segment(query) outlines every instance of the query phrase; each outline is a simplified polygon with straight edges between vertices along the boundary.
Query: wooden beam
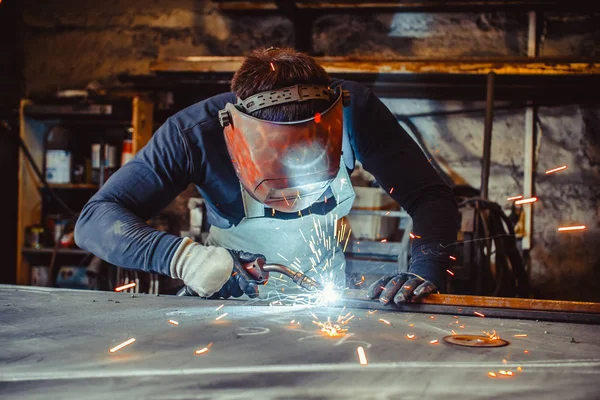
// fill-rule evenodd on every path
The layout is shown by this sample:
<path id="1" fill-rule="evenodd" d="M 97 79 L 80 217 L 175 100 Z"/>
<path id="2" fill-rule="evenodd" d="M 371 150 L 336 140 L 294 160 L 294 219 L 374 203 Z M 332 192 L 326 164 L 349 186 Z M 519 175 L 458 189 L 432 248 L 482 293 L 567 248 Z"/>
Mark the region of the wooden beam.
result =
<path id="1" fill-rule="evenodd" d="M 493 72 L 498 75 L 600 75 L 600 60 L 534 59 L 521 58 L 517 59 L 487 59 L 467 58 L 459 60 L 445 60 L 415 59 L 409 58 L 403 59 L 385 60 L 362 58 L 334 57 L 315 57 L 316 61 L 325 68 L 328 73 L 335 74 L 439 74 L 484 75 Z M 151 71 L 158 73 L 234 73 L 240 66 L 245 57 L 191 56 L 189 57 L 179 57 L 156 61 L 151 66 Z"/>
<path id="2" fill-rule="evenodd" d="M 568 2 L 557 0 L 491 0 L 487 1 L 473 0 L 464 0 L 450 1 L 444 0 L 422 1 L 379 1 L 375 0 L 360 2 L 362 1 L 304 1 L 282 0 L 291 3 L 299 9 L 313 10 L 322 12 L 327 11 L 347 12 L 352 11 L 365 11 L 370 10 L 382 12 L 407 11 L 470 11 L 493 10 L 518 10 L 543 9 L 548 11 L 553 10 L 572 10 L 591 9 L 590 2 L 575 0 Z M 222 11 L 271 11 L 280 9 L 277 0 L 256 0 L 252 1 L 226 0 L 216 0 L 217 8 Z"/>

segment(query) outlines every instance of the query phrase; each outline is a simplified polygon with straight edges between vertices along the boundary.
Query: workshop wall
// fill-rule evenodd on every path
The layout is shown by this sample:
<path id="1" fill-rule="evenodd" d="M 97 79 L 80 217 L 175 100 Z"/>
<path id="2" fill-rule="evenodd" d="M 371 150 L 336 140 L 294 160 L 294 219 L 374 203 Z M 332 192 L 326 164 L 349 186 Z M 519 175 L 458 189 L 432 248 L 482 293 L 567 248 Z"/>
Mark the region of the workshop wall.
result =
<path id="1" fill-rule="evenodd" d="M 147 74 L 152 60 L 167 56 L 212 55 L 242 55 L 256 46 L 291 46 L 294 42 L 292 23 L 283 16 L 231 16 L 218 12 L 212 2 L 187 0 L 158 1 L 115 0 L 100 2 L 88 0 L 44 2 L 25 0 L 25 76 L 27 94 L 39 94 L 58 89 L 85 87 L 91 80 L 106 85 L 115 84 L 119 74 Z M 600 241 L 600 110 L 570 105 L 565 107 L 541 108 L 539 112 L 537 175 L 536 193 L 542 200 L 535 205 L 535 247 L 532 253 L 532 279 L 543 296 L 554 298 L 600 300 Z M 353 55 L 386 57 L 407 56 L 432 57 L 491 56 L 525 56 L 527 49 L 527 14 L 495 12 L 491 13 L 430 13 L 327 15 L 318 18 L 313 27 L 313 55 Z M 456 181 L 479 187 L 482 147 L 483 118 L 482 114 L 414 119 L 415 123 L 431 150 L 440 150 L 435 157 Z M 497 111 L 495 116 L 491 174 L 491 199 L 507 207 L 505 197 L 522 193 L 524 111 Z M 542 17 L 540 56 L 597 56 L 600 52 L 600 14 L 570 14 L 548 13 Z M 483 103 L 396 100 L 386 99 L 386 104 L 397 114 L 409 114 L 437 110 L 483 107 Z M 569 223 L 588 224 L 586 234 L 556 235 L 556 226 Z M 545 176 L 544 170 L 567 163 L 569 170 L 553 176 Z M 180 200 L 176 209 L 185 210 Z"/>

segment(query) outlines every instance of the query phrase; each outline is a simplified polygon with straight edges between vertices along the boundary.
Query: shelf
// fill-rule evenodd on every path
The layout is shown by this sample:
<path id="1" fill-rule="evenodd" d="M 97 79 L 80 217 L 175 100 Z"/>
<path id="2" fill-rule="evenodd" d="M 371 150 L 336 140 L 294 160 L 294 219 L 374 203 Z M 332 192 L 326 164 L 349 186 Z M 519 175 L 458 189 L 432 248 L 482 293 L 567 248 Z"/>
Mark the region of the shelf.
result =
<path id="1" fill-rule="evenodd" d="M 258 11 L 262 12 L 275 11 L 294 11 L 337 12 L 365 11 L 378 12 L 407 12 L 426 11 L 449 12 L 466 11 L 470 12 L 493 11 L 529 11 L 533 9 L 541 9 L 545 11 L 566 11 L 593 10 L 594 2 L 585 2 L 577 0 L 568 2 L 557 0 L 503 0 L 481 1 L 444 1 L 440 0 L 400 1 L 381 0 L 359 1 L 345 1 L 287 0 L 283 2 L 275 0 L 215 0 L 217 7 L 220 11 Z"/>
<path id="2" fill-rule="evenodd" d="M 57 254 L 78 255 L 88 255 L 92 253 L 86 251 L 81 249 L 67 248 L 59 248 L 56 250 Z M 28 254 L 51 254 L 54 252 L 54 248 L 23 248 L 21 253 Z"/>
<path id="3" fill-rule="evenodd" d="M 600 59 L 537 58 L 533 59 L 521 57 L 491 58 L 481 58 L 473 57 L 457 59 L 429 59 L 415 58 L 389 59 L 379 59 L 359 57 L 315 57 L 316 61 L 330 74 L 445 74 L 468 75 L 487 75 L 490 71 L 500 75 L 589 75 L 600 74 Z M 169 58 L 154 62 L 151 66 L 151 71 L 157 73 L 213 73 L 217 72 L 228 73 L 234 73 L 241 65 L 245 57 L 237 56 L 191 56 Z"/>
<path id="4" fill-rule="evenodd" d="M 63 184 L 49 183 L 48 186 L 52 189 L 56 189 L 81 190 L 97 190 L 99 185 L 95 184 L 90 184 L 86 183 L 76 184 L 69 183 Z M 42 184 L 39 189 L 43 189 L 45 188 Z"/>

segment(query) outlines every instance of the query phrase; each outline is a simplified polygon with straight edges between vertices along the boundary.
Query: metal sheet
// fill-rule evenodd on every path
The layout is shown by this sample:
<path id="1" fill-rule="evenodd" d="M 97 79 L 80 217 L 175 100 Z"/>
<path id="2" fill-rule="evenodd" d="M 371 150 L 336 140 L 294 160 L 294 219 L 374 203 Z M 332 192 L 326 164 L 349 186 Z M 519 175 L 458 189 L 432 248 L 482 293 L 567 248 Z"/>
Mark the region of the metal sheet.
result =
<path id="1" fill-rule="evenodd" d="M 123 397 L 137 398 L 264 399 L 346 399 L 350 398 L 411 399 L 460 397 L 481 399 L 519 396 L 523 398 L 593 398 L 600 389 L 600 346 L 597 341 L 597 327 L 593 326 L 486 318 L 394 312 L 298 306 L 268 306 L 269 302 L 214 301 L 166 296 L 140 295 L 132 298 L 129 294 L 4 286 L 0 286 L 0 398 L 29 398 L 93 399 Z M 443 343 L 443 337 L 452 334 L 452 329 L 464 335 L 494 330 L 512 343 L 502 348 L 462 348 Z M 322 321 L 330 317 L 334 319 L 342 312 L 356 315 L 348 324 L 348 336 L 325 337 L 313 323 L 313 313 Z M 110 348 L 134 336 L 134 343 L 112 354 L 108 352 Z M 357 346 L 362 346 L 368 358 L 368 366 L 359 365 L 357 357 Z M 515 376 L 489 378 L 488 371 L 511 370 Z M 194 351 L 213 343 L 205 354 L 194 355 Z M 168 324 L 169 319 L 177 321 L 179 325 Z"/>

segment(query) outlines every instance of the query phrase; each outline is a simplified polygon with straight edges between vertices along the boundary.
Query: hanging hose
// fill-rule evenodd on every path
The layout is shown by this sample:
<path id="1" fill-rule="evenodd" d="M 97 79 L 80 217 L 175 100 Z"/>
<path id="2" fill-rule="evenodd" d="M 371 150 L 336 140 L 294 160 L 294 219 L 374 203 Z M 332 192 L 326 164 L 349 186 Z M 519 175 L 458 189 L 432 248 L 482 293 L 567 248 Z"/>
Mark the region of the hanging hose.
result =
<path id="1" fill-rule="evenodd" d="M 35 174 L 45 189 L 59 205 L 73 217 L 77 218 L 78 214 L 69 207 L 56 193 L 48 184 L 44 176 L 39 168 L 35 162 L 31 153 L 26 145 L 20 136 L 17 134 L 13 136 L 17 138 L 18 144 L 32 168 Z M 0 127 L 4 128 L 7 133 L 12 133 L 12 128 L 5 120 L 0 120 Z"/>

